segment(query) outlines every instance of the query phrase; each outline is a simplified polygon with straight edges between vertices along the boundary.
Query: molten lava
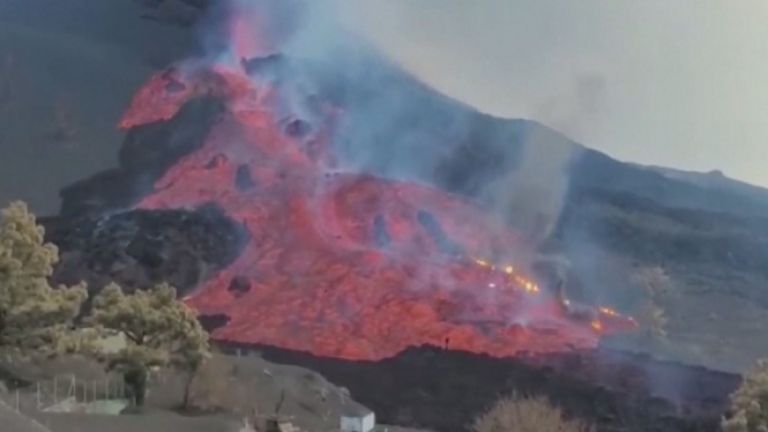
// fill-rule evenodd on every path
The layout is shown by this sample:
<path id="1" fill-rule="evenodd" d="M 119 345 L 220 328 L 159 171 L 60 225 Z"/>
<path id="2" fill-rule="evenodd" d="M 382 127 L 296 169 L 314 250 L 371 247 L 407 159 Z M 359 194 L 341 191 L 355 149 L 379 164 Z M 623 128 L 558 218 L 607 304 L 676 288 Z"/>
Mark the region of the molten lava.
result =
<path id="1" fill-rule="evenodd" d="M 348 359 L 379 359 L 396 354 L 409 346 L 428 344 L 504 356 L 527 352 L 546 352 L 594 346 L 602 333 L 633 324 L 610 309 L 596 309 L 587 320 L 571 316 L 558 298 L 537 285 L 512 263 L 493 263 L 483 257 L 500 257 L 523 246 L 510 230 L 495 223 L 465 199 L 424 185 L 390 180 L 354 173 L 335 173 L 329 144 L 340 108 L 313 101 L 302 111 L 293 110 L 285 87 L 245 73 L 245 68 L 231 67 L 196 72 L 172 70 L 158 74 L 139 91 L 120 124 L 124 129 L 171 118 L 188 100 L 202 96 L 215 96 L 227 103 L 227 112 L 210 132 L 204 146 L 176 162 L 155 185 L 155 190 L 138 205 L 146 209 L 195 207 L 214 202 L 247 229 L 251 238 L 240 257 L 185 300 L 203 314 L 225 314 L 230 320 L 212 333 L 214 339 L 245 343 L 259 343 Z M 298 115 L 298 111 L 312 113 L 309 120 Z"/>

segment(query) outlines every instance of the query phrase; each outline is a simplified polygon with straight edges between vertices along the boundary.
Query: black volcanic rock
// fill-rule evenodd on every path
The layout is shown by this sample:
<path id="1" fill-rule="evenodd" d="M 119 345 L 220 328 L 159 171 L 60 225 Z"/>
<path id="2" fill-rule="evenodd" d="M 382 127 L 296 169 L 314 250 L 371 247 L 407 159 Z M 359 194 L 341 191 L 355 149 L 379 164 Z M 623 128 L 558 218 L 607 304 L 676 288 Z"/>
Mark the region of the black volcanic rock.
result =
<path id="1" fill-rule="evenodd" d="M 347 387 L 356 400 L 375 410 L 378 421 L 448 432 L 467 432 L 474 418 L 494 403 L 500 396 L 516 394 L 531 395 L 544 395 L 570 415 L 585 419 L 596 424 L 599 432 L 719 432 L 720 417 L 726 409 L 728 396 L 741 381 L 736 375 L 673 363 L 656 361 L 647 356 L 602 349 L 589 351 L 505 359 L 428 347 L 410 349 L 392 358 L 374 362 L 319 358 L 308 354 L 266 347 L 254 347 L 269 361 L 299 365 L 319 372 L 336 384 Z M 249 349 L 242 346 L 228 345 L 230 349 Z"/>
<path id="2" fill-rule="evenodd" d="M 618 161 L 597 151 L 588 150 L 571 165 L 571 188 L 577 192 L 600 190 L 621 194 L 627 194 L 653 200 L 662 206 L 724 213 L 768 216 L 768 189 L 753 188 L 748 192 L 718 187 L 713 187 L 663 175 L 657 168 L 648 168 Z"/>
<path id="3" fill-rule="evenodd" d="M 751 216 L 689 208 L 664 206 L 657 200 L 625 193 L 611 192 L 604 189 L 596 189 L 572 194 L 561 219 L 560 234 L 567 240 L 577 236 L 589 239 L 606 249 L 619 254 L 631 255 L 644 262 L 661 262 L 684 268 L 696 267 L 705 272 L 707 268 L 736 274 L 745 272 L 768 278 L 768 216 Z M 768 306 L 768 299 L 762 300 Z"/>
<path id="4" fill-rule="evenodd" d="M 102 172 L 64 188 L 61 192 L 62 203 L 60 215 L 66 217 L 89 215 L 97 215 L 127 208 L 152 191 L 154 184 L 176 160 L 202 146 L 209 130 L 218 119 L 223 107 L 219 101 L 207 98 L 190 101 L 170 120 L 145 125 L 134 128 L 129 131 L 119 153 L 118 168 Z"/>
<path id="5" fill-rule="evenodd" d="M 208 332 L 212 332 L 218 328 L 226 325 L 230 321 L 230 317 L 225 314 L 216 314 L 212 315 L 200 315 L 198 318 L 200 322 L 202 327 Z"/>
<path id="6" fill-rule="evenodd" d="M 235 276 L 231 281 L 228 287 L 228 291 L 235 297 L 239 297 L 247 293 L 251 290 L 251 282 L 245 277 L 239 276 Z"/>
<path id="7" fill-rule="evenodd" d="M 162 24 L 186 27 L 192 26 L 196 23 L 204 16 L 203 14 L 210 4 L 209 0 L 136 0 L 141 4 L 147 8 L 147 12 L 141 15 L 142 18 L 152 20 Z"/>
<path id="8" fill-rule="evenodd" d="M 253 188 L 257 185 L 254 181 L 249 168 L 248 165 L 242 165 L 237 168 L 235 179 L 236 188 L 242 192 L 247 191 Z"/>
<path id="9" fill-rule="evenodd" d="M 46 228 L 46 238 L 60 247 L 61 260 L 52 278 L 57 282 L 70 284 L 84 279 L 92 292 L 97 292 L 112 280 L 129 290 L 137 288 L 146 288 L 160 282 L 167 282 L 176 287 L 182 296 L 201 282 L 228 265 L 238 257 L 247 239 L 247 232 L 237 223 L 229 218 L 217 207 L 211 205 L 193 210 L 135 210 L 96 217 L 64 218 L 41 220 Z"/>

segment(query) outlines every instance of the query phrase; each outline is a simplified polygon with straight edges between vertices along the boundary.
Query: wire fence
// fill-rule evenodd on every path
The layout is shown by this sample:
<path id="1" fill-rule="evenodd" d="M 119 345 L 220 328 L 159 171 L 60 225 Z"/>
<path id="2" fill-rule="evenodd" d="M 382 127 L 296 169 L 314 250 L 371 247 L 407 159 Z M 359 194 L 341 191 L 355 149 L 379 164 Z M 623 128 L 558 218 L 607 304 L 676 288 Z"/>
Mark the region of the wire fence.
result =
<path id="1" fill-rule="evenodd" d="M 19 412 L 25 412 L 46 411 L 65 403 L 71 406 L 82 406 L 103 401 L 126 400 L 128 393 L 122 379 L 118 377 L 109 377 L 97 380 L 88 380 L 80 379 L 73 375 L 60 375 L 48 380 L 35 381 L 30 387 L 14 389 L 3 396 L 5 403 Z"/>

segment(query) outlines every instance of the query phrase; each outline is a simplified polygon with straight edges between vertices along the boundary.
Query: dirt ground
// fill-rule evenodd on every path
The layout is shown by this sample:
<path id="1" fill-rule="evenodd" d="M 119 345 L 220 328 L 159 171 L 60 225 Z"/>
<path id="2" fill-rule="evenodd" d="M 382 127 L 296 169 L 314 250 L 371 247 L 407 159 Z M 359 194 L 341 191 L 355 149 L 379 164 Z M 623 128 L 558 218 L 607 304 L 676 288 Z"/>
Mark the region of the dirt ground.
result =
<path id="1" fill-rule="evenodd" d="M 241 356 L 216 354 L 192 384 L 192 401 L 199 409 L 193 414 L 179 412 L 186 375 L 170 371 L 162 371 L 153 374 L 144 411 L 140 414 L 128 414 L 120 416 L 46 413 L 35 410 L 35 384 L 20 390 L 21 407 L 23 411 L 53 432 L 101 432 L 108 429 L 120 432 L 160 432 L 178 430 L 193 432 L 235 432 L 239 429 L 245 416 L 254 416 L 261 421 L 274 413 L 286 418 L 306 431 L 337 431 L 341 413 L 366 409 L 354 401 L 348 391 L 329 382 L 319 374 L 305 368 L 271 363 L 257 355 Z M 10 361 L 6 358 L 1 367 L 30 382 L 43 382 L 55 376 L 67 376 L 72 374 L 85 381 L 102 379 L 106 376 L 98 365 L 80 358 L 69 358 L 35 363 Z M 6 409 L 5 413 L 0 409 L 0 416 L 6 416 L 23 425 L 24 419 Z M 9 406 L 15 405 L 15 391 L 9 391 L 3 398 Z M 408 431 L 409 429 L 381 426 L 390 431 Z M 19 431 L 28 432 L 20 426 Z"/>
<path id="2" fill-rule="evenodd" d="M 3 431 L 16 432 L 51 432 L 47 428 L 31 419 L 17 412 L 10 406 L 0 402 L 0 422 L 3 426 Z"/>

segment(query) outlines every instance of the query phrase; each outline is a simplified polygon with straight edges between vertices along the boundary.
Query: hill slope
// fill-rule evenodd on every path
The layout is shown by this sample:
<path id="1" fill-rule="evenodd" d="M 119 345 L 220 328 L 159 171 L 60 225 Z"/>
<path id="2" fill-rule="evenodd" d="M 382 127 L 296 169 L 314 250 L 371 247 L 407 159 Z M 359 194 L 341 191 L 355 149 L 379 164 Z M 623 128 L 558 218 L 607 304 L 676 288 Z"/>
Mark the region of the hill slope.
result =
<path id="1" fill-rule="evenodd" d="M 670 318 L 669 331 L 675 356 L 729 369 L 742 367 L 757 356 L 768 354 L 768 347 L 753 343 L 768 327 L 768 310 L 765 299 L 768 201 L 765 190 L 712 178 L 619 162 L 583 146 L 535 122 L 490 117 L 435 92 L 399 71 L 396 67 L 371 54 L 363 63 L 366 67 L 329 68 L 326 64 L 315 65 L 311 74 L 321 98 L 345 107 L 346 114 L 333 145 L 344 165 L 388 177 L 421 181 L 464 195 L 496 213 L 540 243 L 542 252 L 565 254 L 571 260 L 567 288 L 570 295 L 591 302 L 606 302 L 631 312 L 643 305 L 643 291 L 635 276 L 645 270 L 660 267 L 671 280 L 662 305 Z M 1 4 L 3 52 L 22 52 L 32 45 L 47 55 L 21 56 L 20 68 L 44 69 L 39 63 L 51 58 L 70 63 L 74 72 L 51 84 L 54 92 L 69 86 L 85 99 L 76 103 L 100 113 L 83 112 L 89 121 L 70 146 L 49 141 L 46 134 L 7 161 L 2 200 L 21 197 L 34 201 L 38 210 L 56 207 L 47 190 L 112 164 L 107 147 L 120 137 L 109 131 L 109 117 L 115 117 L 114 105 L 102 110 L 101 95 L 93 96 L 93 80 L 79 80 L 77 70 L 94 70 L 120 92 L 123 101 L 151 64 L 156 67 L 174 57 L 190 37 L 158 21 L 138 19 L 143 12 L 131 1 L 120 2 L 120 8 L 87 7 L 83 0 L 55 6 L 55 13 L 45 14 L 44 2 L 12 1 Z M 8 146 L 28 139 L 21 132 L 40 131 L 38 119 L 52 117 L 53 101 L 45 100 L 19 120 L 17 111 L 0 112 L 0 120 L 8 126 L 2 134 Z M 4 61 L 1 71 L 7 77 L 15 66 Z M 40 99 L 29 85 L 20 95 Z M 41 163 L 49 175 L 38 175 Z M 669 351 L 669 347 L 652 346 L 653 350 Z M 104 176 L 92 184 L 106 184 Z M 153 46 L 148 59 L 145 48 Z M 109 69 L 104 62 L 119 66 Z"/>

